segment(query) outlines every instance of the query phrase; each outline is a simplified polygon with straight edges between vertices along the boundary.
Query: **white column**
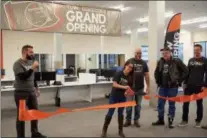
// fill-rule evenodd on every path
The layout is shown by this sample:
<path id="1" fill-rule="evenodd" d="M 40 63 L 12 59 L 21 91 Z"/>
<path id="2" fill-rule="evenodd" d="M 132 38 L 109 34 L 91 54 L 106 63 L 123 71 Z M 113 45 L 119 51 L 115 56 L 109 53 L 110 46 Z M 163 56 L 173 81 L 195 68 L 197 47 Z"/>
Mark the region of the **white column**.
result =
<path id="1" fill-rule="evenodd" d="M 180 39 L 180 43 L 183 43 L 183 61 L 187 66 L 189 59 L 193 57 L 193 36 L 192 38 L 193 34 L 194 33 L 187 31 L 186 30 L 183 34 L 181 31 Z"/>
<path id="2" fill-rule="evenodd" d="M 132 49 L 128 54 L 127 52 L 126 59 L 127 60 L 131 58 L 134 57 L 134 53 L 136 48 L 140 47 L 142 46 L 139 46 L 138 40 L 138 36 L 137 29 L 133 29 L 131 32 L 130 37 L 130 44 Z"/>
<path id="3" fill-rule="evenodd" d="M 165 1 L 149 1 L 149 21 L 148 25 L 149 33 L 148 31 L 149 47 L 149 63 L 150 81 L 150 91 L 151 95 L 155 95 L 157 92 L 157 86 L 155 82 L 154 75 L 154 71 L 156 67 L 157 62 L 159 58 L 160 53 L 160 49 L 164 47 L 164 31 L 165 21 L 164 17 L 165 9 Z M 157 105 L 157 99 L 153 98 L 152 100 L 151 98 L 150 104 L 151 106 L 156 107 Z"/>
<path id="4" fill-rule="evenodd" d="M 60 33 L 54 33 L 54 69 L 63 68 L 62 59 L 62 55 L 63 49 L 62 51 L 63 47 L 62 34 Z"/>

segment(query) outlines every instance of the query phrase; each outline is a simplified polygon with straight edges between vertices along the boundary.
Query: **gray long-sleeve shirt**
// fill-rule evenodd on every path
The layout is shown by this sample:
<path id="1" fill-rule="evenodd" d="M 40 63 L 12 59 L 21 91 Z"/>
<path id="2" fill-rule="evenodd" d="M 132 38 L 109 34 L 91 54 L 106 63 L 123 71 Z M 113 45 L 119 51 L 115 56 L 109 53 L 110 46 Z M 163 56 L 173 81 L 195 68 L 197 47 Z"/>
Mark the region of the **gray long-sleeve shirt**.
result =
<path id="1" fill-rule="evenodd" d="M 25 61 L 21 59 L 19 59 L 14 63 L 13 68 L 14 73 L 15 77 L 15 80 L 14 85 L 15 91 L 20 92 L 32 92 L 30 93 L 34 92 L 36 85 L 35 81 L 34 80 L 34 71 L 31 69 L 32 65 L 33 62 L 31 61 Z"/>

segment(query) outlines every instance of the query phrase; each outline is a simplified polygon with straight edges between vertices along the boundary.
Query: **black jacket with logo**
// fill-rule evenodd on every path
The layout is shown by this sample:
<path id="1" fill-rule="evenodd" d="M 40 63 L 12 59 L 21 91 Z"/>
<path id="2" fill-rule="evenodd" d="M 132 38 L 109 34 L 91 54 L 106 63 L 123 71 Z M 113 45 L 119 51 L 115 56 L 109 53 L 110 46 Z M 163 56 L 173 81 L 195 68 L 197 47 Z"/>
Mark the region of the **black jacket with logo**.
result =
<path id="1" fill-rule="evenodd" d="M 176 58 L 170 58 L 172 59 L 168 62 L 170 63 L 169 66 L 169 76 L 170 81 L 168 81 L 168 82 L 170 86 L 172 85 L 177 87 L 181 85 L 184 80 L 188 77 L 188 68 L 186 66 L 180 59 Z M 158 62 L 154 74 L 155 79 L 158 86 L 161 86 L 162 82 L 162 77 L 163 73 L 162 75 L 163 67 L 165 62 L 164 58 L 161 58 Z"/>

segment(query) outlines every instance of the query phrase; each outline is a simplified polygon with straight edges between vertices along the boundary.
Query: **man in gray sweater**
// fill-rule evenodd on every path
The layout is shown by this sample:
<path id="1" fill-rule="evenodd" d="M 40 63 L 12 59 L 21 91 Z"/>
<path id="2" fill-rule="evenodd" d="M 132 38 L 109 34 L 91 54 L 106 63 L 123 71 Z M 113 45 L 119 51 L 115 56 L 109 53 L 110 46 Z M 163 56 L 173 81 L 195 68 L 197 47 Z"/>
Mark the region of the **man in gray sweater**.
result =
<path id="1" fill-rule="evenodd" d="M 39 64 L 38 62 L 34 60 L 34 56 L 33 47 L 30 45 L 26 45 L 22 47 L 22 58 L 19 59 L 14 63 L 13 68 L 14 73 L 15 77 L 15 81 L 14 85 L 15 91 L 14 96 L 17 108 L 17 118 L 16 123 L 17 137 L 21 137 L 21 138 L 25 137 L 25 122 L 23 121 L 19 121 L 18 113 L 19 107 L 19 100 L 25 100 L 27 105 L 28 109 L 38 109 L 37 98 L 40 94 L 37 84 L 34 78 L 34 71 L 38 68 Z M 38 122 L 37 120 L 33 120 L 32 122 L 31 120 L 31 137 L 35 137 L 42 138 L 47 137 L 38 132 Z"/>

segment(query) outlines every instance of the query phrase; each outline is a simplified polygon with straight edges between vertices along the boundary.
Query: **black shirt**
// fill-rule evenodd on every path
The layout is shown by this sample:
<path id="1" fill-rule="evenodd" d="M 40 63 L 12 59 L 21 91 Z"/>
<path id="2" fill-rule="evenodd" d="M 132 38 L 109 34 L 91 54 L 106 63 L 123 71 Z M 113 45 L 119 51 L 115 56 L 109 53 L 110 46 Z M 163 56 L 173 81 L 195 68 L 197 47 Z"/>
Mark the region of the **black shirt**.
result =
<path id="1" fill-rule="evenodd" d="M 130 58 L 132 59 L 128 59 L 133 63 L 134 67 L 134 70 L 133 68 L 134 72 L 133 78 L 134 82 L 133 87 L 135 90 L 143 89 L 144 87 L 144 77 L 146 72 L 150 72 L 149 71 L 147 64 L 144 60 L 140 59 L 141 60 L 137 60 L 134 58 Z"/>
<path id="2" fill-rule="evenodd" d="M 164 63 L 162 69 L 162 75 L 161 86 L 164 87 L 169 87 L 170 78 L 169 71 L 170 62 L 168 61 L 164 61 Z"/>
<path id="3" fill-rule="evenodd" d="M 205 76 L 206 78 L 207 66 L 207 59 L 204 57 L 202 57 L 197 59 L 195 58 L 191 58 L 188 63 L 189 75 L 187 81 L 186 79 L 186 83 L 187 85 L 200 86 L 206 86 L 206 81 L 207 83 Z"/>
<path id="4" fill-rule="evenodd" d="M 117 73 L 116 71 L 115 77 L 114 75 L 113 81 L 117 82 L 119 85 L 127 86 L 129 83 L 129 77 L 124 75 L 124 72 L 122 71 L 118 71 Z M 125 94 L 125 91 L 127 90 L 123 89 L 112 87 L 111 95 L 117 97 L 125 97 L 124 92 Z"/>

